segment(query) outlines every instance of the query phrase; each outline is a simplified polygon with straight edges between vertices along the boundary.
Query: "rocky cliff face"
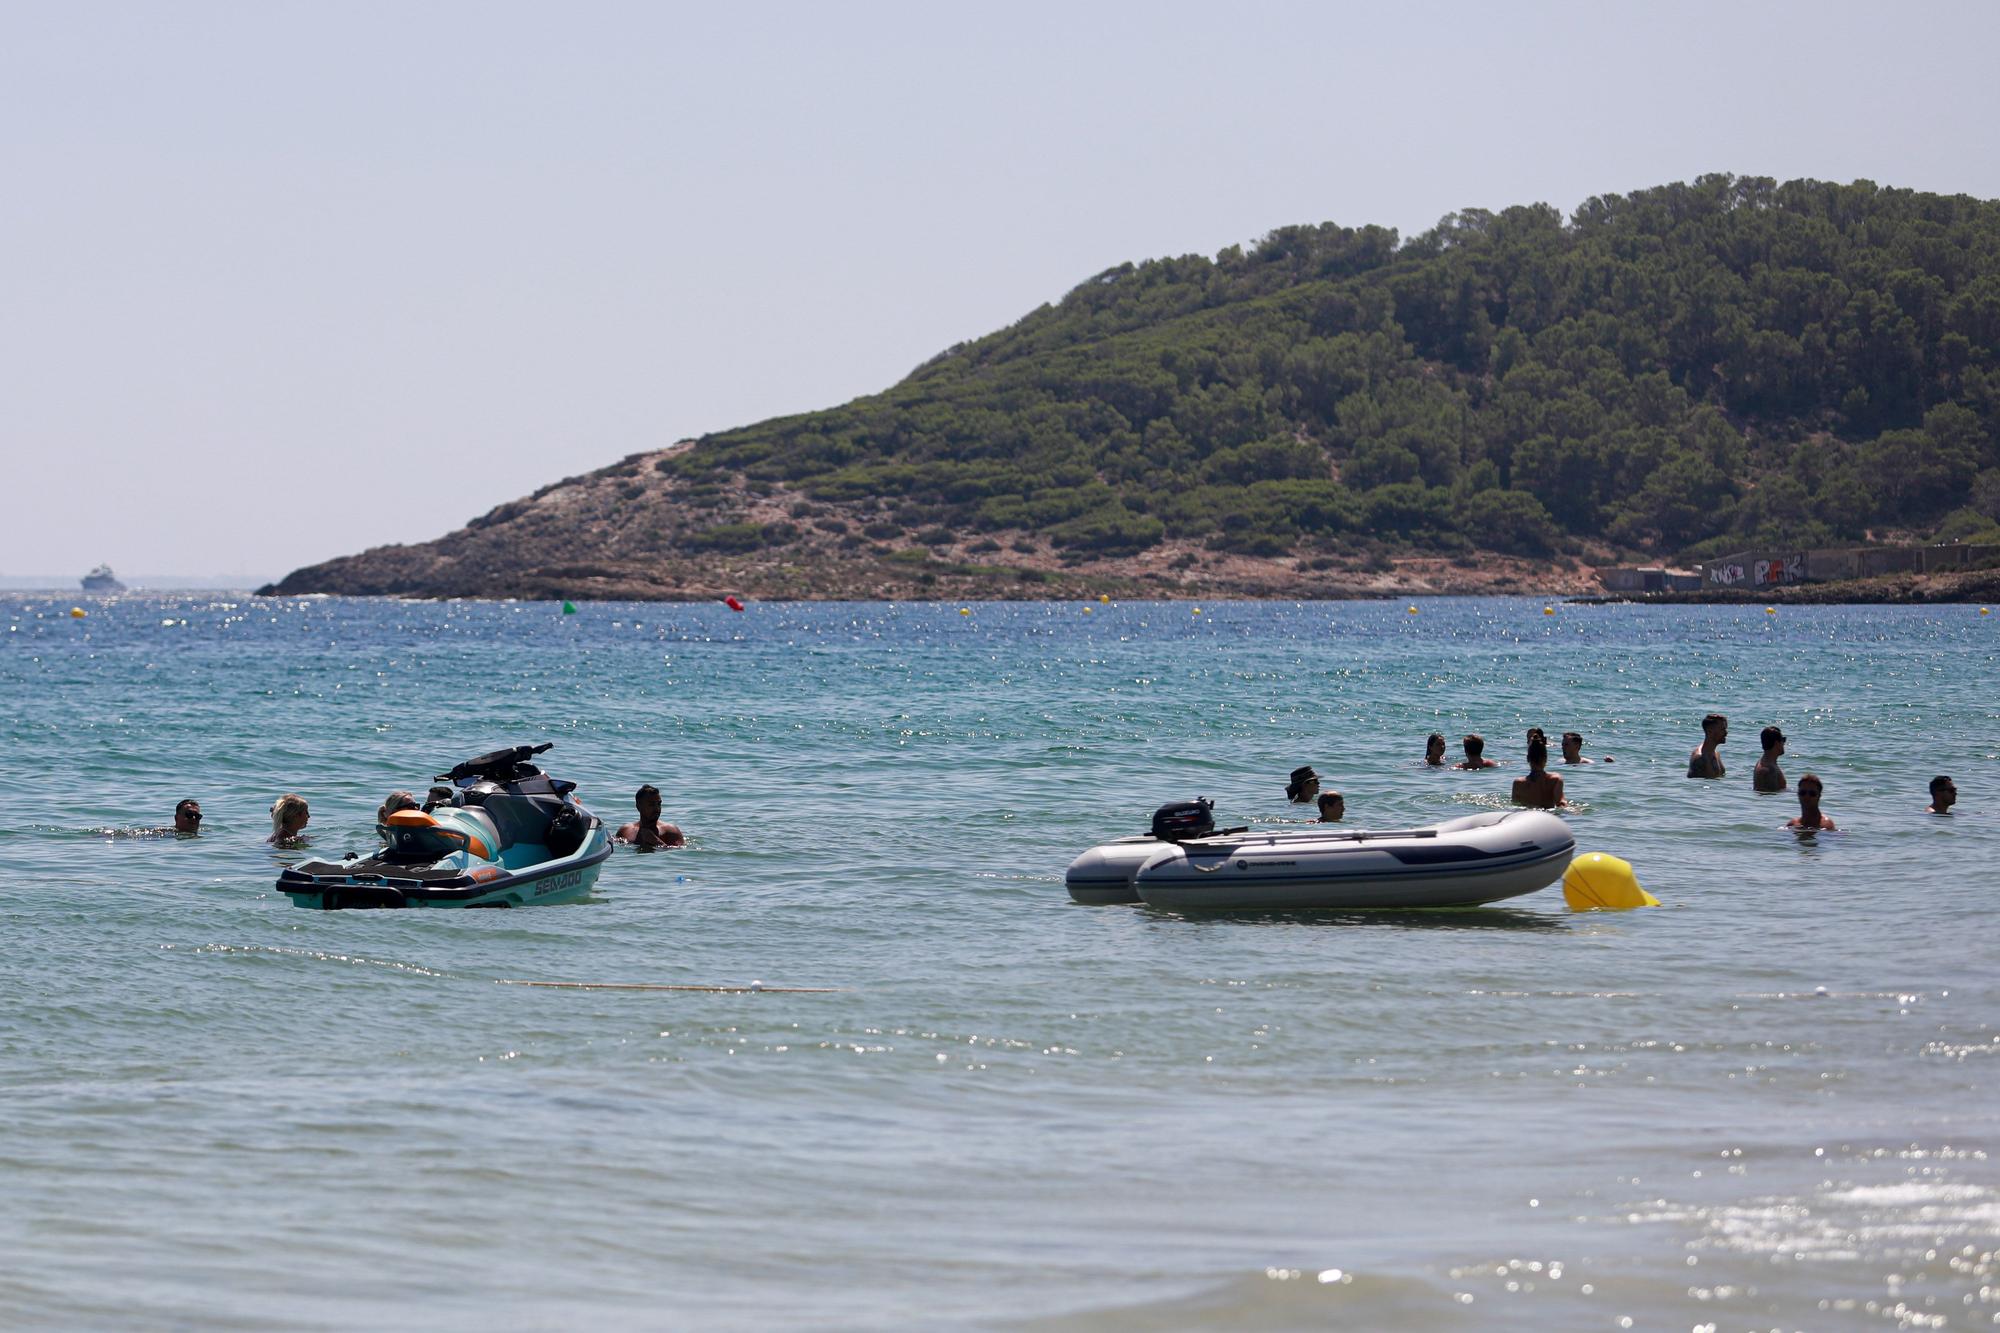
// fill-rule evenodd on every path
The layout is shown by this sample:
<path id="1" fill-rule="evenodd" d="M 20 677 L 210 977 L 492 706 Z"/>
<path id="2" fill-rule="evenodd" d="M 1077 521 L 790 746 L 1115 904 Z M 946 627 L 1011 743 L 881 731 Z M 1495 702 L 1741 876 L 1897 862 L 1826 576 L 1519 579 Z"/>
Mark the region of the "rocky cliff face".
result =
<path id="1" fill-rule="evenodd" d="M 1596 587 L 1593 570 L 1569 560 L 1528 560 L 1496 556 L 1400 559 L 1253 557 L 1211 550 L 1194 543 L 1164 542 L 1135 555 L 1096 558 L 1061 550 L 1031 531 L 907 533 L 869 501 L 821 502 L 780 483 L 688 479 L 658 465 L 695 445 L 687 441 L 549 486 L 498 508 L 434 542 L 379 547 L 295 571 L 261 593 L 544 599 L 708 600 L 731 594 L 762 599 L 1028 599 L 1107 594 L 1120 597 L 1356 597 L 1451 592 L 1588 592 Z"/>

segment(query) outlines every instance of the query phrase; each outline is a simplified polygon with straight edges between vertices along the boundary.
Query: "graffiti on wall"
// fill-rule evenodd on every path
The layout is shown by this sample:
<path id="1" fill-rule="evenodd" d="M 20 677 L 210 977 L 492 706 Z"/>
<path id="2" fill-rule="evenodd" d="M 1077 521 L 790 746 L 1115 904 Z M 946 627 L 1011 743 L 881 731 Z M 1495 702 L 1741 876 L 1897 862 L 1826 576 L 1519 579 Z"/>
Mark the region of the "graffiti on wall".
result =
<path id="1" fill-rule="evenodd" d="M 1807 562 L 1804 553 L 1789 553 L 1759 558 L 1744 558 L 1720 561 L 1706 566 L 1707 578 L 1711 583 L 1728 586 L 1744 584 L 1754 587 L 1774 586 L 1799 582 L 1805 580 Z"/>
<path id="2" fill-rule="evenodd" d="M 1794 553 L 1755 561 L 1753 567 L 1753 581 L 1756 586 L 1770 586 L 1798 582 L 1803 579 L 1805 571 L 1805 559 L 1803 554 Z"/>

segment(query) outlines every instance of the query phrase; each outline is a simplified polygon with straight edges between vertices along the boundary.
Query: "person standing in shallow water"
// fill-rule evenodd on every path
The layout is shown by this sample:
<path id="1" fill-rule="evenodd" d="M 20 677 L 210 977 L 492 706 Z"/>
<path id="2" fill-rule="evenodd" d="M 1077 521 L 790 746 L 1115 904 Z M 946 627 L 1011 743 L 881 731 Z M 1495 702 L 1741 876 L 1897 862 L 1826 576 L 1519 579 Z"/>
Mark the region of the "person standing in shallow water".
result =
<path id="1" fill-rule="evenodd" d="M 274 802 L 271 808 L 273 832 L 267 841 L 274 846 L 294 846 L 304 843 L 303 831 L 309 821 L 309 809 L 306 801 L 296 794 L 287 793 Z"/>
<path id="2" fill-rule="evenodd" d="M 1957 790 L 1952 779 L 1946 775 L 1938 775 L 1933 778 L 1929 785 L 1931 804 L 1925 812 L 1940 815 L 1949 814 L 1952 805 L 1957 801 Z"/>
<path id="3" fill-rule="evenodd" d="M 1514 780 L 1511 791 L 1513 803 L 1533 808 L 1553 808 L 1562 804 L 1564 799 L 1564 781 L 1561 776 L 1546 773 L 1548 752 L 1545 739 L 1537 736 L 1528 743 L 1526 756 L 1530 772 L 1525 776 Z"/>
<path id="4" fill-rule="evenodd" d="M 1465 759 L 1454 767 L 1461 770 L 1473 770 L 1497 767 L 1497 762 L 1483 756 L 1484 742 L 1483 737 L 1477 734 L 1468 734 L 1461 740 Z"/>
<path id="5" fill-rule="evenodd" d="M 1788 783 L 1777 761 L 1786 752 L 1786 738 L 1779 727 L 1767 726 L 1760 732 L 1761 756 L 1753 768 L 1753 791 L 1773 793 L 1785 790 Z"/>
<path id="6" fill-rule="evenodd" d="M 1567 765 L 1589 765 L 1593 762 L 1582 755 L 1584 738 L 1580 733 L 1573 731 L 1566 731 L 1561 738 L 1561 759 Z"/>
<path id="7" fill-rule="evenodd" d="M 1426 765 L 1434 767 L 1446 767 L 1446 741 L 1441 733 L 1431 733 L 1427 738 L 1424 759 Z"/>
<path id="8" fill-rule="evenodd" d="M 651 784 L 644 784 L 635 794 L 635 806 L 640 817 L 618 829 L 615 840 L 643 849 L 684 847 L 685 839 L 681 829 L 675 824 L 661 822 L 660 817 L 662 806 L 660 791 Z"/>
<path id="9" fill-rule="evenodd" d="M 1801 777 L 1796 789 L 1801 808 L 1800 815 L 1789 821 L 1786 828 L 1800 832 L 1837 831 L 1835 823 L 1821 811 L 1820 802 L 1823 791 L 1823 783 L 1816 774 L 1808 772 Z"/>
<path id="10" fill-rule="evenodd" d="M 1727 720 L 1725 715 L 1711 713 L 1702 720 L 1703 738 L 1701 744 L 1691 751 L 1687 776 L 1691 778 L 1720 779 L 1725 775 L 1725 768 L 1718 749 L 1727 740 Z"/>
<path id="11" fill-rule="evenodd" d="M 1319 817 L 1317 822 L 1324 823 L 1342 822 L 1345 813 L 1344 798 L 1340 792 L 1326 791 L 1320 793 L 1317 799 Z"/>

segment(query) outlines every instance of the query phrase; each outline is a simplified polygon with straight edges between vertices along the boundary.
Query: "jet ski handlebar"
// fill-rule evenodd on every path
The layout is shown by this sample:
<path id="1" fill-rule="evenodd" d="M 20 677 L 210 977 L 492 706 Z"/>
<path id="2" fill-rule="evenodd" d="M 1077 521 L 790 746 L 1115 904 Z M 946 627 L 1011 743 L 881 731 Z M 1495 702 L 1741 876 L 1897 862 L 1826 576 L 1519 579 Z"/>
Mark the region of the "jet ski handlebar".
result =
<path id="1" fill-rule="evenodd" d="M 464 779 L 485 776 L 504 776 L 531 758 L 552 748 L 553 742 L 546 742 L 538 745 L 509 747 L 483 754 L 458 764 L 447 773 L 438 775 L 435 780 L 457 782 Z"/>

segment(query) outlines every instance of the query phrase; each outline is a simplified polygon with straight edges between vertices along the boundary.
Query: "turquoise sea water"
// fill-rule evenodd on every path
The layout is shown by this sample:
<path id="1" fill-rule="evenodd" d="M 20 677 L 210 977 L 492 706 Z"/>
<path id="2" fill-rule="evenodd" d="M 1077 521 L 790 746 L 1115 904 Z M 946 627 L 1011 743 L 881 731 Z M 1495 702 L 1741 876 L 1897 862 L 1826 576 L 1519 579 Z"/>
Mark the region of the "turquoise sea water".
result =
<path id="1" fill-rule="evenodd" d="M 1969 608 L 1558 608 L 1512 599 L 1353 604 L 854 605 L 665 606 L 279 601 L 209 595 L 0 600 L 0 708 L 13 784 L 0 827 L 0 1326 L 296 1327 L 1746 1328 L 1992 1327 L 2000 1313 L 2000 874 L 2000 618 Z M 1505 909 L 1429 915 L 1208 919 L 1070 904 L 1060 876 L 1078 850 L 1142 826 L 1156 803 L 1203 793 L 1227 822 L 1294 820 L 1283 777 L 1308 761 L 1345 794 L 1354 825 L 1410 825 L 1502 804 L 1528 725 L 1579 730 L 1616 764 L 1566 770 L 1580 847 L 1629 857 L 1662 909 L 1573 917 L 1552 889 Z M 658 783 L 690 849 L 615 857 L 590 904 L 509 912 L 306 913 L 275 892 L 266 807 L 283 790 L 307 795 L 318 853 L 369 847 L 376 803 L 479 750 L 539 739 L 599 813 L 622 818 L 640 781 Z M 1780 829 L 1796 802 L 1748 790 L 1759 726 L 1790 735 L 1789 774 L 1821 773 L 1840 833 L 1804 842 Z M 1486 733 L 1502 770 L 1440 774 L 1416 763 L 1427 731 Z M 1683 778 L 1705 712 L 1731 715 L 1726 781 Z M 822 994 L 523 988 L 517 980 L 835 988 Z M 192 794 L 209 814 L 198 840 L 128 837 Z M 1946 820 L 1922 815 L 1931 774 L 1953 774 L 1964 804 Z"/>

